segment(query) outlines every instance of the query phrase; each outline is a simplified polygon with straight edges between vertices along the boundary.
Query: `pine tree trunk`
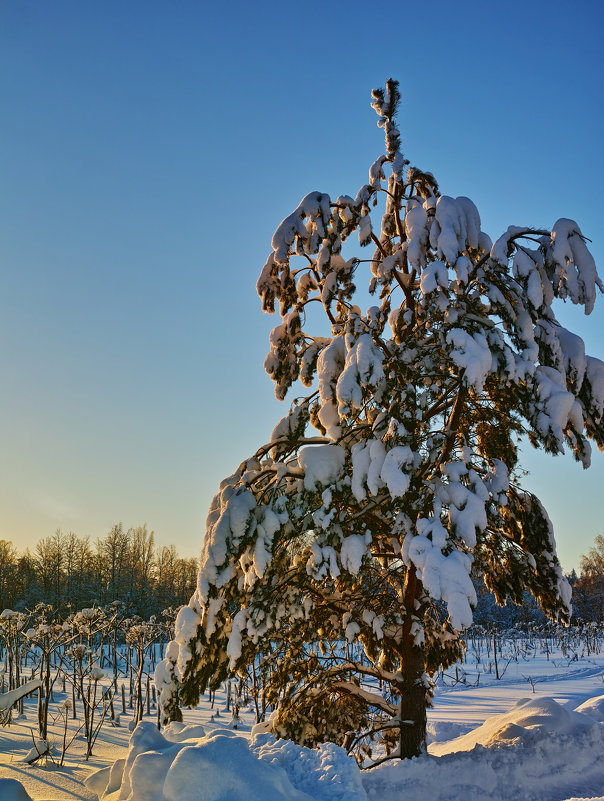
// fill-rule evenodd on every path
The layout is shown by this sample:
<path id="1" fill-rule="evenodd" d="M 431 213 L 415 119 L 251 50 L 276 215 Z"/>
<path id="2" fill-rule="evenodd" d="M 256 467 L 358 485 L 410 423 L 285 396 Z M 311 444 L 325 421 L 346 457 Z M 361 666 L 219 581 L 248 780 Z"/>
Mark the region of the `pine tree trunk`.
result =
<path id="1" fill-rule="evenodd" d="M 426 752 L 426 729 L 427 719 L 426 712 L 428 704 L 427 689 L 424 682 L 425 666 L 425 651 L 423 646 L 416 643 L 412 630 L 412 619 L 416 611 L 416 602 L 422 594 L 422 586 L 416 575 L 414 568 L 408 568 L 405 580 L 403 602 L 406 614 L 403 626 L 401 649 L 401 679 L 399 684 L 401 697 L 399 706 L 400 724 L 400 758 L 404 759 L 418 756 Z"/>
<path id="2" fill-rule="evenodd" d="M 400 758 L 404 759 L 418 756 L 425 752 L 426 748 L 427 700 L 424 683 L 425 663 L 425 656 L 423 647 L 413 646 L 405 652 L 402 665 L 401 698 L 399 706 L 400 722 Z"/>

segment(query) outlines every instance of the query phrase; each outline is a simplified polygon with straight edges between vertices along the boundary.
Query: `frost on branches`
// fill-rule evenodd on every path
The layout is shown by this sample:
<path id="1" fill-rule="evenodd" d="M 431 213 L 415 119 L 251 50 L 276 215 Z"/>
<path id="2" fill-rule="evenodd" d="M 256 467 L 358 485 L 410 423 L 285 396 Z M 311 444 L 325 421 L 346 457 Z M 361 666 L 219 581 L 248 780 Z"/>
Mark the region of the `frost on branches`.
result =
<path id="1" fill-rule="evenodd" d="M 567 449 L 588 468 L 592 441 L 604 448 L 604 363 L 585 354 L 583 340 L 557 323 L 552 304 L 557 297 L 592 310 L 600 280 L 578 224 L 559 219 L 549 231 L 513 226 L 494 242 L 482 231 L 478 210 L 469 198 L 441 195 L 433 174 L 411 167 L 402 154 L 395 116 L 399 100 L 398 83 L 389 80 L 385 90 L 374 90 L 372 104 L 386 133 L 386 150 L 369 169 L 369 182 L 353 197 L 311 192 L 278 227 L 257 286 L 264 310 L 273 314 L 277 303 L 281 320 L 272 332 L 265 366 L 282 400 L 296 381 L 308 389 L 273 430 L 271 440 L 222 483 L 209 512 L 196 593 L 178 615 L 175 638 L 161 673 L 164 709 L 174 711 L 176 694 L 185 705 L 232 673 L 255 669 L 263 677 L 266 701 L 278 707 L 270 722 L 273 732 L 308 746 L 329 739 L 369 757 L 377 741 L 388 756 L 410 757 L 423 752 L 432 675 L 458 658 L 476 599 L 470 575 L 482 575 L 499 602 L 521 602 L 524 589 L 530 590 L 550 617 L 568 621 L 571 593 L 557 560 L 552 527 L 540 500 L 521 488 L 517 441 L 526 434 L 533 445 L 556 455 Z M 364 312 L 354 301 L 359 296 L 354 282 L 367 285 L 376 303 Z"/>

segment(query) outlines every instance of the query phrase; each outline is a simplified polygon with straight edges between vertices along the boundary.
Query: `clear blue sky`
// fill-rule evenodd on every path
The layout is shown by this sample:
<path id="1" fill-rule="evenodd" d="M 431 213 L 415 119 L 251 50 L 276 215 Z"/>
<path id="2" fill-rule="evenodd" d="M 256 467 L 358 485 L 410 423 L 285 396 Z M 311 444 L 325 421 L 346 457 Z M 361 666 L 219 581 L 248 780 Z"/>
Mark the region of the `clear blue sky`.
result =
<path id="1" fill-rule="evenodd" d="M 147 523 L 161 541 L 190 556 L 199 552 L 207 507 L 218 482 L 265 439 L 284 410 L 262 368 L 272 319 L 262 315 L 254 287 L 276 226 L 309 190 L 355 194 L 383 146 L 369 102 L 370 91 L 391 76 L 400 80 L 404 101 L 400 118 L 405 153 L 415 165 L 435 173 L 445 194 L 471 196 L 481 212 L 484 228 L 494 239 L 510 224 L 548 226 L 563 215 L 578 220 L 604 275 L 602 45 L 604 6 L 601 2 L 355 2 L 323 4 L 165 1 L 6 0 L 0 4 L 0 326 L 1 405 L 0 410 L 0 536 L 23 548 L 59 528 L 95 539 L 120 520 L 127 526 Z M 538 457 L 527 452 L 528 485 L 538 492 L 554 519 L 562 564 L 569 569 L 603 530 L 604 454 L 597 454 L 587 474 L 569 458 Z M 604 359 L 604 297 L 590 316 L 560 314 L 586 340 L 590 353 Z"/>

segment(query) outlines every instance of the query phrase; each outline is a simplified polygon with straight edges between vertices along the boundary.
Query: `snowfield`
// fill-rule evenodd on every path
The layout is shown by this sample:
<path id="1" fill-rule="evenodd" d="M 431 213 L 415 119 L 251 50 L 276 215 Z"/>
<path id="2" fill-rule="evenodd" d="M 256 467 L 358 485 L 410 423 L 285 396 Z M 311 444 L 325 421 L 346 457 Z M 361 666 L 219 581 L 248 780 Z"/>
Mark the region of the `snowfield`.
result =
<path id="1" fill-rule="evenodd" d="M 51 759 L 30 765 L 23 761 L 34 743 L 36 716 L 34 701 L 26 702 L 25 717 L 0 730 L 0 801 L 229 801 L 396 801 L 403 797 L 414 801 L 562 801 L 604 800 L 604 653 L 583 657 L 573 654 L 534 653 L 508 662 L 499 681 L 489 661 L 456 666 L 439 679 L 433 708 L 429 712 L 429 755 L 404 762 L 388 762 L 363 772 L 343 750 L 329 743 L 314 751 L 254 730 L 253 708 L 242 710 L 235 730 L 231 714 L 226 711 L 226 693 L 218 693 L 213 709 L 205 696 L 197 709 L 184 710 L 184 724 L 172 723 L 160 733 L 153 717 L 146 718 L 131 734 L 127 716 L 122 716 L 119 726 L 103 726 L 92 759 L 84 761 L 84 742 L 76 738 L 61 769 Z M 62 734 L 57 723 L 51 727 L 55 756 L 60 752 Z M 55 693 L 57 704 L 63 694 Z"/>

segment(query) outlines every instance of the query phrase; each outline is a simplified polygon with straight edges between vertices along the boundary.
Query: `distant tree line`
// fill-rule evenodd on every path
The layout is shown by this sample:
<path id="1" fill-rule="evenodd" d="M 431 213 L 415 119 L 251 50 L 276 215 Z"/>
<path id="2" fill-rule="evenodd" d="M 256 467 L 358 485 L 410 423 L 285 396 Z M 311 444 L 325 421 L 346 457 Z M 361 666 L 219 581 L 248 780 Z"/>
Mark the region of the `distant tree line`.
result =
<path id="1" fill-rule="evenodd" d="M 573 601 L 577 616 L 588 621 L 604 622 L 604 534 L 595 537 L 594 544 L 585 555 L 580 558 L 580 573 L 573 585 Z"/>
<path id="2" fill-rule="evenodd" d="M 572 587 L 572 619 L 574 623 L 604 623 L 604 533 L 595 537 L 594 544 L 587 553 L 581 556 L 579 574 L 574 570 L 565 575 Z M 475 624 L 481 626 L 494 626 L 500 628 L 510 628 L 518 625 L 537 624 L 545 624 L 546 618 L 535 598 L 528 593 L 524 593 L 524 599 L 522 605 L 515 605 L 509 599 L 503 607 L 496 604 L 493 594 L 487 590 L 481 577 L 473 578 L 478 602 L 473 617 Z"/>
<path id="3" fill-rule="evenodd" d="M 122 601 L 130 614 L 146 618 L 169 608 L 187 603 L 196 583 L 198 559 L 179 557 L 175 546 L 156 546 L 154 532 L 148 530 L 146 525 L 125 529 L 120 522 L 93 545 L 88 537 L 78 537 L 74 532 L 64 533 L 60 530 L 38 542 L 34 550 L 20 553 L 11 541 L 0 539 L 0 609 L 32 609 L 39 603 L 50 603 L 58 613 L 64 615 L 88 606 L 107 604 L 115 600 Z M 604 535 L 598 535 L 588 553 L 581 557 L 579 576 L 574 570 L 567 577 L 573 587 L 573 617 L 575 621 L 604 622 Z M 473 621 L 478 625 L 512 626 L 521 624 L 545 622 L 545 617 L 534 598 L 527 593 L 523 605 L 517 606 L 509 602 L 503 608 L 496 605 L 494 597 L 485 587 L 481 578 L 476 577 L 474 581 L 478 602 Z"/>
<path id="4" fill-rule="evenodd" d="M 20 553 L 11 541 L 0 540 L 0 609 L 30 609 L 40 602 L 49 603 L 60 613 L 67 614 L 71 611 L 117 600 L 124 602 L 129 613 L 147 617 L 169 607 L 178 606 L 188 601 L 196 582 L 197 558 L 180 558 L 174 546 L 156 546 L 154 532 L 148 530 L 146 525 L 125 529 L 120 522 L 93 545 L 88 537 L 78 537 L 74 532 L 64 533 L 60 530 L 38 542 L 34 550 Z"/>

